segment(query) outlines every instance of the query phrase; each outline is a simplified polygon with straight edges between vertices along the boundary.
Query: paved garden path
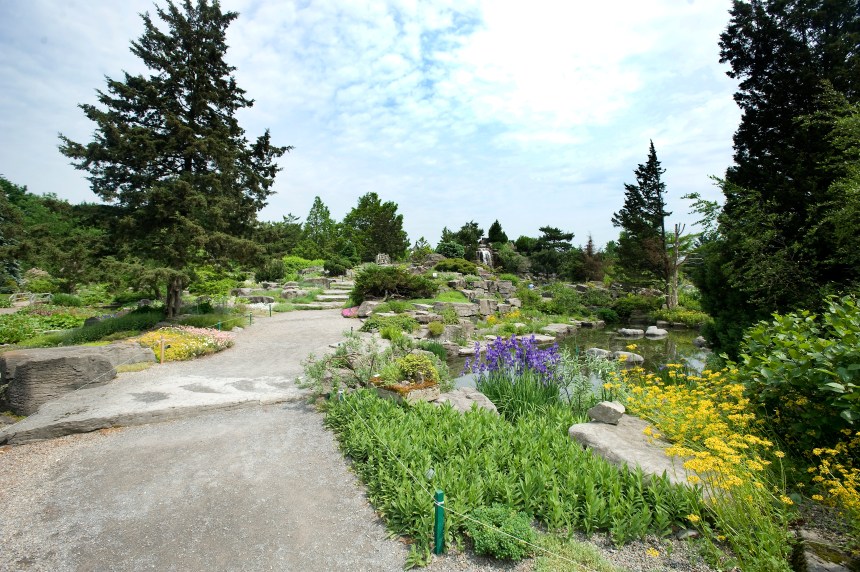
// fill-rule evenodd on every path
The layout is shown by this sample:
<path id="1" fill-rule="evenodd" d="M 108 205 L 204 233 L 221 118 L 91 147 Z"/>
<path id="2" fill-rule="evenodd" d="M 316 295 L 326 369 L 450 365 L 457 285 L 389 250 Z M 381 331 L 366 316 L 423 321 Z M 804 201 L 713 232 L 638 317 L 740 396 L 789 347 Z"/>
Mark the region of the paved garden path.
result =
<path id="1" fill-rule="evenodd" d="M 305 405 L 294 381 L 308 352 L 322 352 L 352 324 L 334 311 L 288 313 L 262 319 L 238 335 L 236 347 L 203 360 L 157 366 L 141 372 L 123 374 L 106 386 L 85 389 L 51 404 L 45 422 L 60 423 L 63 409 L 69 418 L 82 415 L 111 420 L 125 408 L 137 423 L 174 416 L 172 421 L 73 435 L 0 449 L 0 570 L 54 571 L 371 570 L 402 570 L 407 547 L 387 536 L 317 412 Z M 215 406 L 233 409 L 200 413 Z M 254 403 L 255 407 L 234 408 Z"/>

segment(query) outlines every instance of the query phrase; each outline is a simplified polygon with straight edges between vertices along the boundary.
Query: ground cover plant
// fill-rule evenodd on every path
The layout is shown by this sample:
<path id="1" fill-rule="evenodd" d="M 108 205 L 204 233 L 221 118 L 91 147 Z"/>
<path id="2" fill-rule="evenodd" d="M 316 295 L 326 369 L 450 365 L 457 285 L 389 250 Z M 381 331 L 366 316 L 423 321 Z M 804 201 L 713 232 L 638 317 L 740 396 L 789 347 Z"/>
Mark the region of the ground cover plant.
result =
<path id="1" fill-rule="evenodd" d="M 466 516 L 497 503 L 532 516 L 549 530 L 609 531 L 616 542 L 623 543 L 650 533 L 667 534 L 675 527 L 687 525 L 687 515 L 701 512 L 701 501 L 693 491 L 660 478 L 645 479 L 641 472 L 616 468 L 568 439 L 567 428 L 577 420 L 567 408 L 552 408 L 542 414 L 525 413 L 513 422 L 480 409 L 462 415 L 449 407 L 439 408 L 422 402 L 406 408 L 362 390 L 327 404 L 326 424 L 335 432 L 344 453 L 352 459 L 354 470 L 366 484 L 369 497 L 393 533 L 411 536 L 419 546 L 429 546 L 433 521 L 433 488 L 446 491 L 446 543 L 460 542 L 466 530 Z"/>
<path id="2" fill-rule="evenodd" d="M 231 333 L 208 328 L 199 328 L 188 326 L 171 326 L 148 332 L 135 340 L 142 345 L 151 348 L 159 359 L 162 345 L 164 343 L 164 361 L 177 361 L 193 359 L 221 351 L 233 345 L 235 337 Z"/>
<path id="3" fill-rule="evenodd" d="M 397 266 L 381 266 L 374 264 L 367 264 L 359 272 L 355 279 L 353 288 L 350 295 L 351 300 L 354 305 L 360 304 L 365 300 L 371 298 L 385 299 L 390 298 L 402 298 L 406 299 L 419 298 L 432 298 L 436 294 L 438 287 L 430 280 L 422 276 L 411 274 L 407 269 Z"/>
<path id="4" fill-rule="evenodd" d="M 6 344 L 19 343 L 34 338 L 45 331 L 54 330 L 65 330 L 82 326 L 86 318 L 92 316 L 93 312 L 82 309 L 43 305 L 26 307 L 12 314 L 0 315 L 0 344 Z"/>
<path id="5" fill-rule="evenodd" d="M 124 333 L 123 337 L 128 337 L 149 329 L 164 319 L 164 311 L 142 308 L 124 315 L 106 318 L 95 323 L 64 331 L 39 337 L 28 341 L 27 345 L 46 347 L 62 345 L 77 345 L 109 339 L 113 336 Z"/>

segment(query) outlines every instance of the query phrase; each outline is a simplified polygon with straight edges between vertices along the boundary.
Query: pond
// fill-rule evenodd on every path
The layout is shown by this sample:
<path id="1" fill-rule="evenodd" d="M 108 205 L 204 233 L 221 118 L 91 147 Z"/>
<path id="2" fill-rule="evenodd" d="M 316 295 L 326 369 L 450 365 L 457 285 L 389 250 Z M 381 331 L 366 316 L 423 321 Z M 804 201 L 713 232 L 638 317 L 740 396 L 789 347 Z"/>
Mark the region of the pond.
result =
<path id="1" fill-rule="evenodd" d="M 692 370 L 697 371 L 704 369 L 709 351 L 695 346 L 692 341 L 701 334 L 696 330 L 690 329 L 671 329 L 665 338 L 658 339 L 622 337 L 617 334 L 617 327 L 602 329 L 582 328 L 558 342 L 559 348 L 568 350 L 576 354 L 593 347 L 614 351 L 631 351 L 644 357 L 645 361 L 642 367 L 648 371 L 656 371 L 667 363 L 680 363 Z M 452 375 L 457 376 L 464 368 L 465 358 L 457 358 L 448 362 Z M 474 380 L 471 374 L 455 378 L 455 387 L 474 387 Z M 626 348 L 634 343 L 637 348 L 630 350 Z"/>

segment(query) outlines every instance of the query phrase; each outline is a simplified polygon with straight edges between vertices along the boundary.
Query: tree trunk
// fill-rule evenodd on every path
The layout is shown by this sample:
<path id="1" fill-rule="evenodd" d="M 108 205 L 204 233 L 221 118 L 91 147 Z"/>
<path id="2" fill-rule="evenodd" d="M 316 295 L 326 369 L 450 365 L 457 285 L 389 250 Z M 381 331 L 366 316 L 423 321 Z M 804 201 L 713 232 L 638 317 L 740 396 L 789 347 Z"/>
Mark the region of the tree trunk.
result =
<path id="1" fill-rule="evenodd" d="M 181 303 L 181 294 L 183 285 L 181 277 L 175 276 L 170 279 L 168 285 L 167 296 L 165 306 L 168 318 L 174 317 L 179 314 Z"/>

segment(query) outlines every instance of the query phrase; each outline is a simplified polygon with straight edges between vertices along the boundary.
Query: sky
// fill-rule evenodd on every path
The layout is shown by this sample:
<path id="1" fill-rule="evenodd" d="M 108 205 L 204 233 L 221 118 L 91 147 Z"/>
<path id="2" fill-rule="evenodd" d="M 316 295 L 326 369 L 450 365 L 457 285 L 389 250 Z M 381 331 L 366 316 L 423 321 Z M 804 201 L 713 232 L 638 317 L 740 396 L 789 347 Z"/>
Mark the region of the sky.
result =
<path id="1" fill-rule="evenodd" d="M 497 219 L 509 237 L 538 236 L 541 225 L 575 233 L 574 244 L 584 244 L 590 234 L 599 246 L 619 236 L 610 219 L 624 204 L 624 183 L 635 183 L 634 170 L 647 159 L 649 140 L 653 140 L 667 186 L 668 224 L 685 223 L 690 231 L 696 219 L 683 195 L 694 191 L 713 201 L 723 198 L 709 176 L 722 176 L 732 159 L 732 137 L 741 115 L 731 96 L 738 86 L 719 62 L 718 36 L 728 23 L 731 0 L 645 0 L 620 2 L 476 0 L 268 0 L 221 0 L 222 9 L 240 13 L 228 30 L 226 61 L 236 67 L 235 79 L 255 104 L 237 115 L 250 140 L 270 128 L 274 144 L 295 146 L 281 160 L 273 195 L 258 218 L 277 221 L 290 212 L 303 220 L 318 195 L 338 221 L 369 191 L 398 204 L 411 242 L 421 237 L 437 245 L 443 226 L 455 230 L 472 220 L 485 230 Z M 98 201 L 85 177 L 57 149 L 59 132 L 82 144 L 91 141 L 94 126 L 76 105 L 96 102 L 96 90 L 105 88 L 105 78 L 148 72 L 128 48 L 143 32 L 141 12 L 155 13 L 152 0 L 0 0 L 0 174 L 38 194 L 53 193 L 73 203 Z"/>

